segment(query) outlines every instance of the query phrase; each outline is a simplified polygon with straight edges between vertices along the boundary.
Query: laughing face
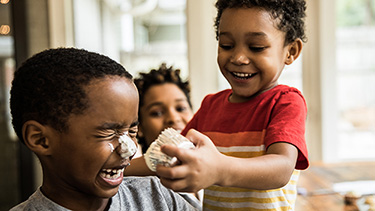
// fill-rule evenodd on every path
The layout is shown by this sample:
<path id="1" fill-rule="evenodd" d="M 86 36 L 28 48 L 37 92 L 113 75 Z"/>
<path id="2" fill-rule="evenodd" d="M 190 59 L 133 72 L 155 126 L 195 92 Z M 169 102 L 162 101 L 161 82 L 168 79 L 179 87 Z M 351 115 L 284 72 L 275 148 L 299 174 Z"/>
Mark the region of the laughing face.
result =
<path id="1" fill-rule="evenodd" d="M 69 129 L 66 133 L 60 133 L 56 131 L 50 136 L 52 149 L 50 157 L 47 163 L 49 171 L 44 171 L 48 174 L 41 189 L 44 193 L 55 201 L 62 200 L 61 198 L 57 199 L 56 194 L 64 197 L 69 196 L 77 198 L 90 196 L 94 198 L 109 198 L 116 194 L 119 186 L 123 179 L 123 171 L 129 163 L 132 156 L 121 156 L 121 147 L 119 141 L 120 136 L 126 134 L 136 143 L 138 102 L 138 93 L 133 83 L 128 79 L 115 76 L 99 80 L 93 80 L 85 89 L 88 100 L 88 107 L 83 114 L 75 115 L 71 115 L 68 121 Z M 51 191 L 51 185 L 58 194 Z"/>
<path id="2" fill-rule="evenodd" d="M 140 131 L 146 141 L 148 146 L 157 138 L 161 131 L 166 128 L 171 127 L 180 132 L 186 125 L 193 115 L 193 112 L 189 104 L 186 96 L 180 88 L 176 84 L 170 83 L 163 83 L 165 84 L 155 85 L 148 89 L 143 98 L 144 104 L 140 109 Z"/>
<path id="3" fill-rule="evenodd" d="M 229 100 L 232 102 L 244 102 L 255 96 L 272 88 L 277 85 L 277 81 L 287 61 L 288 55 L 289 45 L 285 45 L 285 33 L 276 28 L 277 21 L 273 19 L 267 11 L 256 8 L 230 8 L 224 10 L 220 19 L 219 32 L 219 43 L 217 60 L 222 73 L 232 87 L 233 93 Z"/>

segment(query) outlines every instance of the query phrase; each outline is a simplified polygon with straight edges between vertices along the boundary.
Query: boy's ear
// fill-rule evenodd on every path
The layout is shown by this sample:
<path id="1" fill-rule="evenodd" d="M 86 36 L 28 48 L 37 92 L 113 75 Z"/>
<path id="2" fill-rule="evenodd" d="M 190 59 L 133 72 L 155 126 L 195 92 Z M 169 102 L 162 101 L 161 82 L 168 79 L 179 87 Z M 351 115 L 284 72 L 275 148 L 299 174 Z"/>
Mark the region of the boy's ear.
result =
<path id="1" fill-rule="evenodd" d="M 301 53 L 303 45 L 302 40 L 298 38 L 293 42 L 288 45 L 288 49 L 287 56 L 285 62 L 286 65 L 290 65 L 291 64 L 298 58 Z"/>
<path id="2" fill-rule="evenodd" d="M 30 121 L 26 121 L 23 125 L 22 132 L 24 141 L 27 147 L 38 155 L 50 155 L 51 150 L 49 137 L 46 135 L 49 128 L 45 126 L 34 120 L 28 120 Z"/>

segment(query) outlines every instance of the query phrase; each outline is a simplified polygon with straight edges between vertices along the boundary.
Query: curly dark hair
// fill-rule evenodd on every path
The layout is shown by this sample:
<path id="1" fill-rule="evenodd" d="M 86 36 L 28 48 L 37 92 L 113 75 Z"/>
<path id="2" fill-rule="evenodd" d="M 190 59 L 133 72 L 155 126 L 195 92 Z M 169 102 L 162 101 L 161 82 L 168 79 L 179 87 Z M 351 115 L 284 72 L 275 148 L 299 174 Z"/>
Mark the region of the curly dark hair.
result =
<path id="1" fill-rule="evenodd" d="M 35 55 L 28 59 L 15 71 L 10 94 L 10 104 L 13 127 L 19 139 L 24 143 L 22 136 L 22 127 L 25 122 L 29 120 L 35 120 L 42 124 L 48 125 L 61 132 L 64 132 L 68 130 L 67 120 L 71 114 L 82 114 L 88 106 L 88 101 L 84 88 L 94 79 L 99 79 L 108 76 L 118 76 L 127 78 L 132 81 L 132 75 L 126 71 L 124 67 L 106 56 L 80 49 L 70 48 L 58 48 L 46 50 Z"/>
<path id="2" fill-rule="evenodd" d="M 279 21 L 278 25 L 278 29 L 286 33 L 285 44 L 286 45 L 295 41 L 298 37 L 304 42 L 308 41 L 305 34 L 305 25 L 304 21 L 306 14 L 305 15 L 306 8 L 306 4 L 305 0 L 218 0 L 215 5 L 217 9 L 217 14 L 214 25 L 216 32 L 216 40 L 219 36 L 219 31 L 220 19 L 224 10 L 228 8 L 240 8 L 245 7 L 250 8 L 255 7 L 263 9 L 269 12 L 272 18 Z"/>
<path id="3" fill-rule="evenodd" d="M 142 107 L 144 103 L 144 96 L 147 91 L 153 86 L 168 83 L 172 83 L 178 86 L 182 90 L 186 97 L 190 107 L 192 107 L 190 99 L 190 86 L 188 81 L 183 81 L 180 76 L 180 69 L 174 69 L 173 66 L 167 67 L 166 63 L 162 63 L 158 69 L 152 69 L 148 72 L 143 72 L 139 73 L 139 77 L 134 79 L 134 82 L 138 90 L 139 94 L 139 107 Z M 146 140 L 142 137 L 138 137 L 138 143 L 142 145 L 142 151 L 145 153 L 148 147 Z M 141 118 L 140 108 L 138 114 L 141 125 L 142 123 Z"/>
<path id="4" fill-rule="evenodd" d="M 140 101 L 139 103 L 139 107 L 143 106 L 143 99 L 144 95 L 148 90 L 151 86 L 158 85 L 168 83 L 172 83 L 177 85 L 183 92 L 186 96 L 189 104 L 191 107 L 190 96 L 190 86 L 188 81 L 183 81 L 180 76 L 180 69 L 174 69 L 173 66 L 167 67 L 166 63 L 162 63 L 159 68 L 160 69 L 152 69 L 148 72 L 147 73 L 143 72 L 139 73 L 139 77 L 134 79 L 134 82 L 138 89 Z"/>

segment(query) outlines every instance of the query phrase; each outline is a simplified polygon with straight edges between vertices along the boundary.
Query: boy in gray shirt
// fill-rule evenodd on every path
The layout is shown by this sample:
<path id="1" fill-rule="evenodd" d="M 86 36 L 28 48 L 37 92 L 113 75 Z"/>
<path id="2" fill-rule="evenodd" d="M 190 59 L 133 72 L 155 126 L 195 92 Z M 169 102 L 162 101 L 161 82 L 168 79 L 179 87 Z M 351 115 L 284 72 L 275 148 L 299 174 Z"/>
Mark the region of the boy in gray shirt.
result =
<path id="1" fill-rule="evenodd" d="M 26 201 L 18 205 L 10 210 L 168 210 L 195 210 L 200 208 L 194 207 L 177 194 L 161 185 L 157 177 L 124 177 L 123 172 L 129 164 L 136 151 L 136 136 L 138 128 L 138 93 L 130 75 L 121 65 L 105 56 L 83 50 L 71 48 L 58 48 L 44 51 L 28 59 L 15 73 L 12 85 L 10 102 L 13 126 L 18 137 L 26 146 L 36 154 L 40 161 L 43 171 L 43 182 L 41 187 Z"/>

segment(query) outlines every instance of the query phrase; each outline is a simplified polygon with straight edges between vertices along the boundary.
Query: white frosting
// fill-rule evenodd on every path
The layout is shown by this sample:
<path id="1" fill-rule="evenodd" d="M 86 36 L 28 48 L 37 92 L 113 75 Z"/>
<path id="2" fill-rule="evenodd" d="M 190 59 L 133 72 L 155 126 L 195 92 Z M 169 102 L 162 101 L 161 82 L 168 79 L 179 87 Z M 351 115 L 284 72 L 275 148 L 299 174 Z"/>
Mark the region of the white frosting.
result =
<path id="1" fill-rule="evenodd" d="M 119 137 L 120 149 L 119 154 L 123 159 L 128 158 L 135 154 L 137 151 L 137 147 L 133 140 L 128 136 L 127 131 L 125 134 Z"/>
<path id="2" fill-rule="evenodd" d="M 113 150 L 114 152 L 114 147 L 112 143 L 108 143 L 109 146 L 112 154 Z"/>

